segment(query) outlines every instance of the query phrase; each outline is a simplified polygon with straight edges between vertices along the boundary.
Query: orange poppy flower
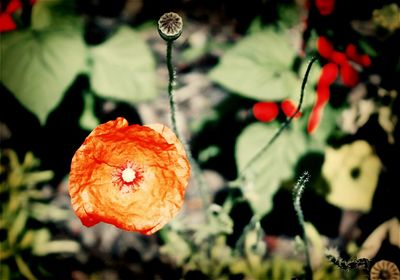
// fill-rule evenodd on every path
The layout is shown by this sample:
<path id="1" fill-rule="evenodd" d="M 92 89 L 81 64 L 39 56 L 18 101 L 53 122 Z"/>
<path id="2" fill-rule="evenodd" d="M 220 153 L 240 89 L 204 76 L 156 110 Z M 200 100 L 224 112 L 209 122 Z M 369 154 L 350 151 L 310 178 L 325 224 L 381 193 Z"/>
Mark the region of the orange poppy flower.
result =
<path id="1" fill-rule="evenodd" d="M 100 222 L 110 223 L 119 228 L 130 231 L 135 231 L 145 234 L 151 234 L 160 229 L 177 214 L 183 203 L 185 190 L 190 176 L 190 166 L 183 146 L 172 131 L 164 125 L 156 124 L 142 126 L 138 125 L 131 125 L 122 117 L 97 126 L 85 140 L 72 159 L 69 183 L 69 191 L 73 208 L 77 215 L 85 226 L 92 226 Z"/>

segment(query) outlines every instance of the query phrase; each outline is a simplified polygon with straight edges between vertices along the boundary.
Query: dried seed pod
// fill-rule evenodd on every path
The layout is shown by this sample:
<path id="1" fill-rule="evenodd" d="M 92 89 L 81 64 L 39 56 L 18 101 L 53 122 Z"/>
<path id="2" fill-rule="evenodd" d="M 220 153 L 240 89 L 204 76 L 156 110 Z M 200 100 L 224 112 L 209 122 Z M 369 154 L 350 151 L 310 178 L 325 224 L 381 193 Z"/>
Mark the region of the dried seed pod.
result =
<path id="1" fill-rule="evenodd" d="M 158 30 L 160 35 L 163 39 L 167 41 L 171 41 L 175 40 L 180 37 L 181 34 L 183 29 L 183 23 L 182 19 L 178 14 L 171 12 L 167 13 L 166 13 L 161 16 L 158 22 Z"/>
<path id="2" fill-rule="evenodd" d="M 370 272 L 370 279 L 373 280 L 400 280 L 400 274 L 399 270 L 396 265 L 392 262 L 385 260 L 381 260 L 373 265 Z"/>

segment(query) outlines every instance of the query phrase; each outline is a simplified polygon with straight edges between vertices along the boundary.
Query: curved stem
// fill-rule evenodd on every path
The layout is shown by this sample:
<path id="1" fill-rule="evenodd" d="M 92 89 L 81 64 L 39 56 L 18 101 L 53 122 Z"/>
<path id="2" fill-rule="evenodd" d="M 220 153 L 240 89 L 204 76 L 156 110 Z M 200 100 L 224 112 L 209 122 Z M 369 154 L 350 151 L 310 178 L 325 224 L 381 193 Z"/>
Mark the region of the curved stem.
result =
<path id="1" fill-rule="evenodd" d="M 317 57 L 313 57 L 310 61 L 308 65 L 302 82 L 299 102 L 296 111 L 288 118 L 286 120 L 281 126 L 278 130 L 271 138 L 263 148 L 255 155 L 251 158 L 242 170 L 239 175 L 238 179 L 243 179 L 245 176 L 246 171 L 256 162 L 258 161 L 260 157 L 264 154 L 280 135 L 283 131 L 284 129 L 288 127 L 288 126 L 296 115 L 301 109 L 305 93 L 305 89 L 309 74 L 311 70 L 312 64 L 318 59 Z"/>
<path id="2" fill-rule="evenodd" d="M 172 128 L 178 139 L 180 140 L 184 147 L 189 160 L 193 168 L 193 172 L 195 180 L 200 190 L 200 194 L 202 198 L 204 205 L 208 205 L 208 201 L 206 189 L 206 184 L 201 174 L 201 170 L 195 160 L 187 143 L 180 134 L 177 126 L 176 117 L 176 106 L 174 92 L 175 77 L 176 77 L 174 69 L 172 62 L 172 49 L 173 41 L 167 41 L 167 47 L 166 60 L 169 77 L 168 90 L 169 102 L 171 113 L 171 122 Z"/>
<path id="3" fill-rule="evenodd" d="M 296 184 L 293 190 L 293 202 L 294 208 L 298 218 L 299 223 L 302 229 L 302 238 L 304 243 L 305 249 L 306 262 L 305 267 L 305 271 L 306 279 L 309 280 L 313 279 L 311 264 L 310 253 L 309 254 L 310 249 L 305 227 L 305 221 L 303 212 L 301 206 L 300 200 L 305 188 L 305 184 L 309 181 L 310 177 L 309 172 L 305 171 Z"/>

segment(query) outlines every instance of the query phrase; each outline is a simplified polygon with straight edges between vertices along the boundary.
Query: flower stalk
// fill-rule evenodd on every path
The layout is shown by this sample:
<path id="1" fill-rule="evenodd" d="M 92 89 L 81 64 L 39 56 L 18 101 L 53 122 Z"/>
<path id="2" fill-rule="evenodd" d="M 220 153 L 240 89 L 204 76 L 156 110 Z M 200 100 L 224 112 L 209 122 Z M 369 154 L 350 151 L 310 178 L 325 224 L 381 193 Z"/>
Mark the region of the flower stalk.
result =
<path id="1" fill-rule="evenodd" d="M 304 243 L 305 249 L 306 262 L 305 267 L 305 279 L 312 280 L 313 278 L 310 255 L 309 252 L 310 247 L 308 241 L 305 229 L 305 224 L 304 215 L 302 210 L 300 201 L 305 188 L 305 184 L 309 181 L 310 177 L 309 173 L 306 170 L 299 179 L 295 186 L 293 190 L 293 202 L 294 208 L 298 218 L 299 223 L 302 229 L 302 238 Z"/>
<path id="2" fill-rule="evenodd" d="M 168 86 L 168 93 L 170 109 L 171 126 L 178 139 L 181 141 L 184 147 L 188 158 L 192 166 L 195 181 L 199 189 L 204 206 L 208 205 L 209 201 L 206 189 L 207 189 L 206 184 L 199 167 L 193 156 L 187 143 L 180 133 L 177 125 L 176 116 L 176 105 L 174 91 L 176 76 L 172 61 L 172 52 L 173 42 L 181 35 L 183 28 L 183 23 L 181 17 L 175 13 L 167 13 L 162 16 L 158 22 L 158 29 L 160 36 L 167 42 L 166 57 L 166 61 L 169 79 Z"/>

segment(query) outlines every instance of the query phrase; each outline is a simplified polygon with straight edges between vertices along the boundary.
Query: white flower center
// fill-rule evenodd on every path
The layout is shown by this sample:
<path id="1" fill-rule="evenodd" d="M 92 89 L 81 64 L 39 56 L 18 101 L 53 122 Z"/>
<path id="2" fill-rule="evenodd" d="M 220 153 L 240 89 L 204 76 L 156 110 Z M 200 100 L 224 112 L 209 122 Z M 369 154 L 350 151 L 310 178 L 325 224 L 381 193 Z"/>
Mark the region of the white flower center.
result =
<path id="1" fill-rule="evenodd" d="M 124 169 L 122 173 L 122 178 L 126 183 L 130 183 L 133 182 L 136 177 L 136 173 L 132 168 L 128 167 L 129 168 Z"/>

